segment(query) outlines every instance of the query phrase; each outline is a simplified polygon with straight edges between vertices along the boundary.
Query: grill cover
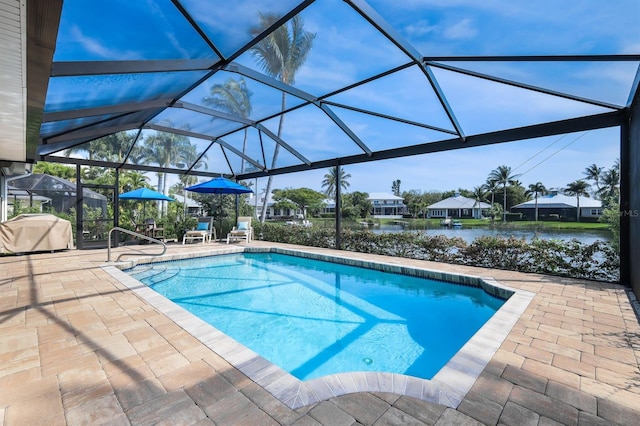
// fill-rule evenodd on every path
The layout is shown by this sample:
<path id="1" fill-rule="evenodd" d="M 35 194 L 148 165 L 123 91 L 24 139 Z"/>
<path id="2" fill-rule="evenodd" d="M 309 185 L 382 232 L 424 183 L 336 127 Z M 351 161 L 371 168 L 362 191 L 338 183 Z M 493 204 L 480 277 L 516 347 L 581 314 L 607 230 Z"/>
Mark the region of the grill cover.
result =
<path id="1" fill-rule="evenodd" d="M 60 250 L 73 248 L 73 237 L 71 224 L 69 221 L 50 214 L 22 214 L 8 221 L 0 223 L 0 253 L 22 253 Z"/>

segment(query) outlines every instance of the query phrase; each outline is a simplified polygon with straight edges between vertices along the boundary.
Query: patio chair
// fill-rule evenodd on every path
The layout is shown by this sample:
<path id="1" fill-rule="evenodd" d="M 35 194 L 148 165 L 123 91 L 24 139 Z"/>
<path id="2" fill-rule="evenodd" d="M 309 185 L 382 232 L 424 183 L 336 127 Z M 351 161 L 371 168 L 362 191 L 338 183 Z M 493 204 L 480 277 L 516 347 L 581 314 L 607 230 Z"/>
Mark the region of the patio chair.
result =
<path id="1" fill-rule="evenodd" d="M 156 223 L 155 219 L 150 218 L 145 220 L 144 224 L 143 233 L 147 236 L 156 239 L 160 240 L 164 240 L 164 227 L 158 227 Z"/>
<path id="2" fill-rule="evenodd" d="M 238 217 L 237 224 L 233 228 L 227 235 L 227 245 L 232 240 L 244 240 L 248 243 L 251 242 L 253 229 L 251 225 L 251 217 Z"/>
<path id="3" fill-rule="evenodd" d="M 198 223 L 196 229 L 188 231 L 184 234 L 182 243 L 183 245 L 188 241 L 192 242 L 195 240 L 201 240 L 204 245 L 206 241 L 211 242 L 212 238 L 216 240 L 216 230 L 213 221 L 213 217 L 202 217 L 198 219 Z"/>

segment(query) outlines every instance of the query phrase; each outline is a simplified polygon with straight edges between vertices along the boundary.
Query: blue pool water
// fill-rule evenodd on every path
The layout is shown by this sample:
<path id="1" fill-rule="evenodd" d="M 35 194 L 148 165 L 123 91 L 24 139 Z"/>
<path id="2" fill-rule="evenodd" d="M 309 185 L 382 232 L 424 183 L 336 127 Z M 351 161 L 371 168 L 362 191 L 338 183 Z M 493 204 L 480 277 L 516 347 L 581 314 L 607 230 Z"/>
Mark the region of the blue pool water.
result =
<path id="1" fill-rule="evenodd" d="M 431 379 L 504 302 L 480 289 L 403 275 L 274 253 L 243 253 L 136 266 L 127 272 L 179 305 L 298 378 L 304 380 L 340 372 L 371 371 L 397 373 Z"/>

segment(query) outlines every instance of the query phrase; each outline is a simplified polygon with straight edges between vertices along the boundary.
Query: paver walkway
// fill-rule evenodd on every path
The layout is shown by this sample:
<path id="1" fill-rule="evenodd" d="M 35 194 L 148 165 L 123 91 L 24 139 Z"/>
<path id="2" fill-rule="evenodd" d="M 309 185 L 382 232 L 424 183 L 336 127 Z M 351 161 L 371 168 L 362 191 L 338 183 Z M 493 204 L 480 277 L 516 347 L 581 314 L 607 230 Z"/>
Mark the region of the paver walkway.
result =
<path id="1" fill-rule="evenodd" d="M 518 425 L 585 424 L 640 424 L 640 326 L 623 287 L 611 284 L 342 252 L 341 256 L 350 256 L 495 278 L 507 286 L 535 292 L 536 296 L 457 409 L 386 393 L 358 393 L 341 396 L 293 411 L 288 408 L 154 308 L 136 296 L 99 267 L 106 261 L 106 250 L 73 251 L 0 257 L 0 425 L 160 424 L 173 425 L 210 424 L 266 425 L 437 424 L 509 424 Z M 169 253 L 213 249 L 217 243 L 205 245 L 169 245 Z M 158 251 L 148 246 L 138 246 L 138 250 Z"/>

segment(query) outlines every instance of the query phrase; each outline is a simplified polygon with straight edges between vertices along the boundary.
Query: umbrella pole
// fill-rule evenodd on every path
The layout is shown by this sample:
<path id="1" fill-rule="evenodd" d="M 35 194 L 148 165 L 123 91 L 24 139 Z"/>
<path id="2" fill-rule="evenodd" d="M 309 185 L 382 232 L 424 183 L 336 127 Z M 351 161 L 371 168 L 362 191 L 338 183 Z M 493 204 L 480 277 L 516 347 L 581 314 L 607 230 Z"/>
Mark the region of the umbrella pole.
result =
<path id="1" fill-rule="evenodd" d="M 218 234 L 219 238 L 218 237 L 219 241 L 222 239 L 222 224 L 221 220 L 222 214 L 222 193 L 219 194 L 219 195 L 218 218 L 220 233 Z"/>
<path id="2" fill-rule="evenodd" d="M 237 225 L 239 214 L 239 194 L 235 194 L 235 221 Z"/>

